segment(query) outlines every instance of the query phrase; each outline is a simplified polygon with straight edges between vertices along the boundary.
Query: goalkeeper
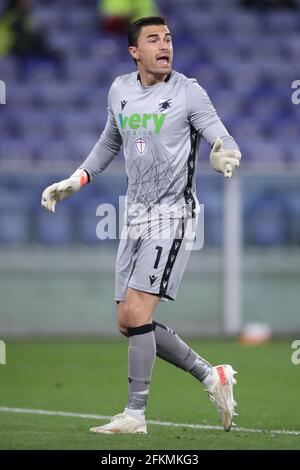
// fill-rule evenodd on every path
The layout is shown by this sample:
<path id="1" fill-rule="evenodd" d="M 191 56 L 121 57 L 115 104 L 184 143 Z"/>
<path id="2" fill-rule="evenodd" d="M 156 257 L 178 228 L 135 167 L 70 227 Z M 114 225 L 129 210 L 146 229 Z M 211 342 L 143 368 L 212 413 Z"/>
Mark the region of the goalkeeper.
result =
<path id="1" fill-rule="evenodd" d="M 105 425 L 90 428 L 93 433 L 147 433 L 145 414 L 153 367 L 157 356 L 191 374 L 201 383 L 218 410 L 225 432 L 230 430 L 235 412 L 233 390 L 235 370 L 229 364 L 213 366 L 192 349 L 170 328 L 153 320 L 153 315 L 160 300 L 174 300 L 191 252 L 187 248 L 187 223 L 191 221 L 195 227 L 199 205 L 196 195 L 195 180 L 199 143 L 203 137 L 212 147 L 210 157 L 212 167 L 227 178 L 231 177 L 241 158 L 239 148 L 220 120 L 207 94 L 195 79 L 190 79 L 172 69 L 173 51 L 171 34 L 165 21 L 159 17 L 146 17 L 131 23 L 129 30 L 129 51 L 137 66 L 137 71 L 116 78 L 110 89 L 108 97 L 108 119 L 104 130 L 88 157 L 70 178 L 54 184 L 45 189 L 42 196 L 42 205 L 51 212 L 55 212 L 56 203 L 73 194 L 103 171 L 119 152 L 123 143 L 128 182 L 126 216 L 125 220 L 126 236 L 120 240 L 116 262 L 115 297 L 119 329 L 128 339 L 128 398 L 124 411 Z M 164 238 L 167 228 L 170 235 Z M 135 236 L 138 225 L 139 237 Z"/>

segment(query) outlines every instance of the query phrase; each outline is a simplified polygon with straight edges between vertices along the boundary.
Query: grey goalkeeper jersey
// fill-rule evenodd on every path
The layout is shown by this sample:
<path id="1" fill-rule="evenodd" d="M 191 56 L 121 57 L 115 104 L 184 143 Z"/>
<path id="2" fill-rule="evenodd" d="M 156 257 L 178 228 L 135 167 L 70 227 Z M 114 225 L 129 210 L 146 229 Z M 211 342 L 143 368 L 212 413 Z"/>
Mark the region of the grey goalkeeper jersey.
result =
<path id="1" fill-rule="evenodd" d="M 172 214 L 176 217 L 197 212 L 199 204 L 196 197 L 195 180 L 199 143 L 202 136 L 212 145 L 218 136 L 222 138 L 225 148 L 238 149 L 237 145 L 220 120 L 206 92 L 195 79 L 191 79 L 173 70 L 164 82 L 151 86 L 142 86 L 137 72 L 117 77 L 111 86 L 108 97 L 108 118 L 105 128 L 96 144 L 87 158 L 81 165 L 89 174 L 91 179 L 104 170 L 118 153 L 123 142 L 126 170 L 128 179 L 127 200 L 127 223 L 132 224 L 143 222 L 150 218 L 168 217 Z"/>

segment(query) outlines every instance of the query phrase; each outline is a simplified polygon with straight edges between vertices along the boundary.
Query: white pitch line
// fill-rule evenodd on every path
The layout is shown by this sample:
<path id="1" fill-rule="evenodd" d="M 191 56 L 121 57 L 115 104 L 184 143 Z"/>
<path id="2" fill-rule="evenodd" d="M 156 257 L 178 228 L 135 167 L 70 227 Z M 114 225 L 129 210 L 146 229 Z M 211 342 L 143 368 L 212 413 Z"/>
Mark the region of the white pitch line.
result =
<path id="1" fill-rule="evenodd" d="M 25 414 L 32 414 L 50 416 L 56 416 L 71 417 L 87 419 L 94 420 L 110 420 L 111 416 L 98 415 L 94 414 L 89 414 L 66 412 L 22 408 L 4 407 L 0 407 L 0 412 L 14 413 Z M 171 427 L 180 427 L 193 429 L 208 430 L 212 430 L 223 431 L 223 428 L 220 426 L 206 425 L 185 423 L 177 423 L 167 422 L 152 420 L 147 420 L 147 423 L 153 425 Z M 260 429 L 250 428 L 246 428 L 234 426 L 231 431 L 237 432 L 254 433 L 263 433 L 285 435 L 293 435 L 298 436 L 300 435 L 300 431 L 280 430 Z"/>

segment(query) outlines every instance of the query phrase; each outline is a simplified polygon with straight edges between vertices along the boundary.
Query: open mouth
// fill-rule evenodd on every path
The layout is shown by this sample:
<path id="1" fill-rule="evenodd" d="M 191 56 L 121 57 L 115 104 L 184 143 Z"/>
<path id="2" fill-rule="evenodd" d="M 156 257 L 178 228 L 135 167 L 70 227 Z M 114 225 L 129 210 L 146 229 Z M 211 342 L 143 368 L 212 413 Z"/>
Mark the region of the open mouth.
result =
<path id="1" fill-rule="evenodd" d="M 168 66 L 170 62 L 169 63 L 169 59 L 168 55 L 161 55 L 159 56 L 158 56 L 156 60 L 157 60 L 158 65 L 163 66 Z"/>

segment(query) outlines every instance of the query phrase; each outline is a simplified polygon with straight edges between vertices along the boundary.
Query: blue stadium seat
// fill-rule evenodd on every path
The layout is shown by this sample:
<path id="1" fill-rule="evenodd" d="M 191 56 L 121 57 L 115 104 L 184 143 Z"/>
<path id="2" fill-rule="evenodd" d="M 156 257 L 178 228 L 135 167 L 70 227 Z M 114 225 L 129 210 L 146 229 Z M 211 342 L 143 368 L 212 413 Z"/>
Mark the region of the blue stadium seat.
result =
<path id="1" fill-rule="evenodd" d="M 49 217 L 49 215 L 46 211 L 41 208 L 37 209 L 35 216 L 36 232 L 37 241 L 42 243 L 53 244 L 67 244 L 72 242 L 75 236 L 75 225 L 71 213 L 64 207 L 60 206 L 56 212 L 55 217 Z"/>
<path id="2" fill-rule="evenodd" d="M 18 169 L 23 167 L 27 164 L 33 161 L 33 146 L 32 142 L 24 141 L 23 139 L 19 140 L 15 138 L 7 138 L 9 139 L 0 141 L 0 161 L 4 168 Z"/>
<path id="3" fill-rule="evenodd" d="M 294 31 L 295 33 L 298 32 L 299 24 L 299 13 L 292 11 L 274 11 L 269 13 L 266 19 L 267 26 L 272 33 L 284 33 L 289 34 Z"/>
<path id="4" fill-rule="evenodd" d="M 23 208 L 22 210 L 19 208 L 21 207 L 13 209 L 9 208 L 1 208 L 0 215 L 0 243 L 22 243 L 30 241 L 29 232 L 29 227 L 30 217 Z M 20 198 L 18 203 L 20 207 L 20 205 Z"/>
<path id="5" fill-rule="evenodd" d="M 13 80 L 17 77 L 18 77 L 20 70 L 18 62 L 12 57 L 1 57 L 1 80 L 4 80 L 7 84 L 9 81 L 10 85 L 12 81 Z"/>
<path id="6" fill-rule="evenodd" d="M 288 242 L 288 221 L 286 205 L 284 199 L 281 199 L 279 193 L 274 191 L 258 194 L 250 206 L 245 210 L 244 217 L 244 240 L 246 245 L 251 246 L 255 245 L 262 246 L 270 246 L 283 245 Z"/>

